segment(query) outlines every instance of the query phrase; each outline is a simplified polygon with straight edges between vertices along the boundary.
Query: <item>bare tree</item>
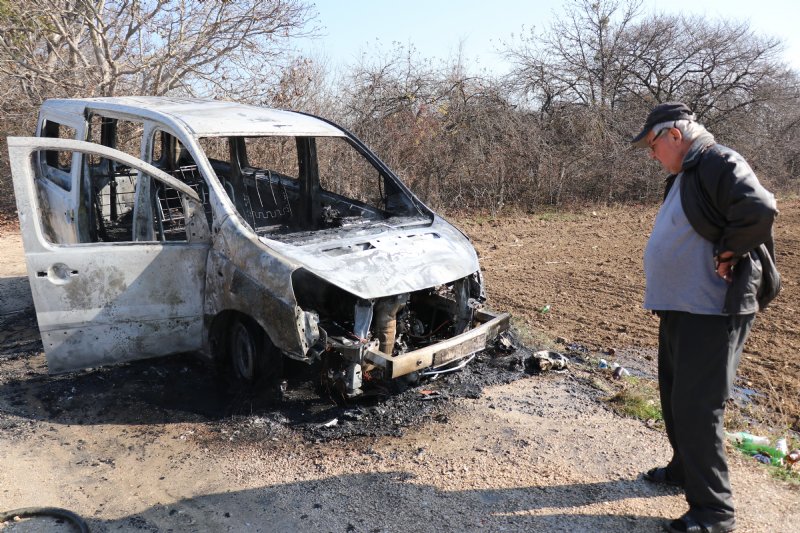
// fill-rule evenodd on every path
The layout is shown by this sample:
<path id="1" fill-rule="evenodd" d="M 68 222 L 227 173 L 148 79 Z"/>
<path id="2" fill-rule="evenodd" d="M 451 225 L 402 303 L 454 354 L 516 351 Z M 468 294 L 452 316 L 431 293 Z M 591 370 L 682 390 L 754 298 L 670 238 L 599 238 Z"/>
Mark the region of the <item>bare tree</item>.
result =
<path id="1" fill-rule="evenodd" d="M 778 38 L 757 35 L 750 27 L 748 22 L 711 21 L 698 17 L 655 15 L 644 20 L 628 31 L 629 55 L 633 59 L 628 68 L 633 77 L 628 81 L 627 94 L 644 100 L 649 103 L 682 99 L 693 108 L 700 118 L 711 124 L 728 119 L 730 114 L 771 98 L 762 89 L 784 75 L 787 68 L 781 63 L 782 43 Z"/>
<path id="2" fill-rule="evenodd" d="M 290 47 L 294 38 L 315 34 L 314 11 L 305 0 L 0 0 L 0 125 L 3 135 L 31 133 L 38 105 L 47 97 L 110 96 L 130 94 L 160 95 L 174 93 L 229 97 L 253 101 L 271 101 L 276 94 L 275 85 L 285 75 L 292 58 Z M 5 170 L 0 177 L 0 210 L 9 209 L 13 201 L 3 147 L 0 151 L 0 168 Z"/>
<path id="3" fill-rule="evenodd" d="M 557 105 L 578 105 L 609 109 L 613 107 L 625 85 L 630 61 L 627 52 L 625 35 L 639 12 L 642 0 L 572 0 L 566 4 L 564 15 L 557 18 L 545 32 L 530 31 L 517 46 L 506 46 L 505 55 L 514 65 L 510 75 L 516 87 L 524 93 L 534 105 L 544 112 L 549 112 Z"/>
<path id="4" fill-rule="evenodd" d="M 790 170 L 797 160 L 797 150 L 776 137 L 777 130 L 796 132 L 792 118 L 798 116 L 798 81 L 781 60 L 781 40 L 755 34 L 747 23 L 663 14 L 641 15 L 641 0 L 572 0 L 545 32 L 531 32 L 505 51 L 515 66 L 509 76 L 509 86 L 519 94 L 523 103 L 538 112 L 538 123 L 548 149 L 547 180 L 555 186 L 557 200 L 582 199 L 598 201 L 644 200 L 658 198 L 658 168 L 630 155 L 627 139 L 638 130 L 646 113 L 655 103 L 672 100 L 686 101 L 719 138 L 745 152 L 751 162 L 769 168 L 776 182 L 789 183 Z M 760 156 L 771 153 L 769 166 Z M 765 146 L 786 148 L 779 153 Z M 780 121 L 771 113 L 781 110 Z"/>
<path id="5" fill-rule="evenodd" d="M 307 23 L 313 18 L 311 8 L 301 0 L 208 0 L 200 2 L 189 0 L 0 0 L 0 74 L 18 84 L 29 99 L 35 103 L 50 95 L 110 96 L 125 93 L 160 95 L 178 89 L 190 94 L 200 92 L 206 94 L 246 86 L 252 93 L 259 90 L 259 80 L 267 79 L 287 55 L 288 39 L 307 33 Z"/>

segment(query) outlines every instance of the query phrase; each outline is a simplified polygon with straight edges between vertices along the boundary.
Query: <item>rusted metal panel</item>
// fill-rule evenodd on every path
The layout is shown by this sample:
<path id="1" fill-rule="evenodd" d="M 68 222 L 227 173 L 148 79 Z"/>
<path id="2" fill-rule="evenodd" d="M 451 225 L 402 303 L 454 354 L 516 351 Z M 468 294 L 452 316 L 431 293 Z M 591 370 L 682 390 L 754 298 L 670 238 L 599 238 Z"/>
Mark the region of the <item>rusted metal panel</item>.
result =
<path id="1" fill-rule="evenodd" d="M 187 319 L 161 319 L 134 322 L 128 321 L 118 321 L 108 324 L 97 324 L 94 320 L 86 325 L 68 329 L 41 330 L 42 341 L 47 358 L 48 372 L 57 373 L 110 364 L 162 356 L 167 354 L 194 351 L 200 348 L 198 342 L 202 335 L 202 323 L 192 317 Z"/>
<path id="2" fill-rule="evenodd" d="M 298 308 L 291 282 L 291 275 L 300 265 L 271 250 L 261 242 L 235 218 L 228 218 L 215 237 L 209 261 L 205 315 L 211 317 L 228 310 L 237 311 L 252 317 L 270 337 L 275 346 L 294 358 L 303 359 L 307 349 L 297 323 Z"/>

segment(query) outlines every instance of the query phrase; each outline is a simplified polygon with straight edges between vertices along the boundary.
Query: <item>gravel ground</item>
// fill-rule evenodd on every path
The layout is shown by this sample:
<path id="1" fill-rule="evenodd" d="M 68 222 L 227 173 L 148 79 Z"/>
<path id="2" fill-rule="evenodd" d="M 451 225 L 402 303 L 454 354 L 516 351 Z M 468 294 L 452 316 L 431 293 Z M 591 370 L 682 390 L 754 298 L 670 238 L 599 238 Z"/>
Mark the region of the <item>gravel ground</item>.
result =
<path id="1" fill-rule="evenodd" d="M 7 230 L 0 242 L 0 510 L 32 506 L 59 506 L 84 516 L 92 531 L 250 531 L 369 532 L 434 531 L 659 531 L 665 519 L 677 517 L 687 509 L 680 490 L 648 485 L 639 473 L 668 460 L 668 443 L 660 426 L 620 416 L 603 401 L 617 384 L 594 366 L 610 344 L 618 347 L 614 358 L 645 380 L 655 375 L 652 341 L 648 345 L 647 326 L 627 329 L 640 342 L 624 344 L 620 335 L 586 343 L 578 329 L 564 332 L 571 340 L 547 345 L 570 355 L 568 372 L 532 374 L 525 371 L 526 348 L 510 354 L 489 352 L 461 373 L 402 392 L 343 407 L 319 398 L 300 382 L 294 383 L 286 402 L 279 404 L 257 397 L 231 397 L 219 387 L 215 373 L 187 355 L 49 377 L 31 311 L 18 234 Z M 741 532 L 793 531 L 800 520 L 799 487 L 773 478 L 767 469 L 730 448 L 729 458 Z M 479 243 L 494 304 L 512 300 L 543 321 L 545 329 L 523 316 L 518 324 L 549 333 L 572 322 L 552 319 L 564 310 L 554 299 L 552 315 L 536 314 L 536 301 L 516 299 L 509 277 L 499 284 L 500 272 L 485 255 L 490 246 Z M 40 518 L 0 524 L 7 531 L 70 531 L 69 526 Z M 592 293 L 581 293 L 574 302 L 593 300 Z M 604 319 L 590 316 L 588 330 Z"/>

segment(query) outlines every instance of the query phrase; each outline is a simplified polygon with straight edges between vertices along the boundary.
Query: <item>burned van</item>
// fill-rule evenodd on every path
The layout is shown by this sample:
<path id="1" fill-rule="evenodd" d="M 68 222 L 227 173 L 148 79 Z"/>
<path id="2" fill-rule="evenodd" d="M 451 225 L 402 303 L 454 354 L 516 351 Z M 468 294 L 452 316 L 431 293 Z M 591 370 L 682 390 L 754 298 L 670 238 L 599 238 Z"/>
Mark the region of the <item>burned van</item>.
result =
<path id="1" fill-rule="evenodd" d="M 7 139 L 30 283 L 50 372 L 60 372 L 192 350 L 226 365 L 230 374 L 245 385 L 279 372 L 285 357 L 319 366 L 322 380 L 349 397 L 360 395 L 363 380 L 429 375 L 459 368 L 508 326 L 508 314 L 494 315 L 483 308 L 484 287 L 475 250 L 465 236 L 427 207 L 356 137 L 327 120 L 304 114 L 221 101 L 156 97 L 49 99 L 41 108 L 35 137 Z"/>

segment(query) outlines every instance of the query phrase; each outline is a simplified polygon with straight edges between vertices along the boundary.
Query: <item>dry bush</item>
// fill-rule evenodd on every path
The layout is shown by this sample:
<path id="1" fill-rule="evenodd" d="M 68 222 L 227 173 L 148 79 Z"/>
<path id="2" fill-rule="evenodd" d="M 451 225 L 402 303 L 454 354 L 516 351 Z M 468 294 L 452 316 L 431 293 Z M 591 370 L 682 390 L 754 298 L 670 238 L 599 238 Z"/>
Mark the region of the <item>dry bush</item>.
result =
<path id="1" fill-rule="evenodd" d="M 290 55 L 284 37 L 303 33 L 310 16 L 304 1 L 230 4 L 221 0 L 196 4 L 186 20 L 173 19 L 170 10 L 155 12 L 171 26 L 193 28 L 209 8 L 231 16 L 232 22 L 252 11 L 278 7 L 262 25 L 238 36 L 229 52 L 236 75 L 206 68 L 197 56 L 183 54 L 183 64 L 170 64 L 158 56 L 158 42 L 146 41 L 148 54 L 138 58 L 98 56 L 103 68 L 69 70 L 69 61 L 49 67 L 48 46 L 81 63 L 78 51 L 40 30 L 55 18 L 41 6 L 59 7 L 64 0 L 27 0 L 17 3 L 0 0 L 4 34 L 0 50 L 7 58 L 31 56 L 23 62 L 5 61 L 0 73 L 6 92 L 0 100 L 4 113 L 0 121 L 4 134 L 32 133 L 36 107 L 44 96 L 123 94 L 136 88 L 153 95 L 178 90 L 309 112 L 331 118 L 354 132 L 403 178 L 420 197 L 434 207 L 532 210 L 542 205 L 659 201 L 664 172 L 641 151 L 631 150 L 628 139 L 639 130 L 649 109 L 658 102 L 680 99 L 690 104 L 719 141 L 741 152 L 770 189 L 800 195 L 797 175 L 800 165 L 800 77 L 781 62 L 781 41 L 754 33 L 746 23 L 662 14 L 643 17 L 640 0 L 571 0 L 549 28 L 523 35 L 517 43 L 506 44 L 506 53 L 516 66 L 505 79 L 470 74 L 462 56 L 437 64 L 406 47 L 372 51 L 345 69 L 338 84 L 333 83 L 325 61 Z M 96 28 L 114 22 L 95 13 L 89 2 L 83 0 L 61 33 L 83 37 L 89 50 Z M 0 172 L 0 211 L 8 211 L 13 204 L 7 172 Z M 127 43 L 119 30 L 131 19 L 126 11 L 108 37 L 114 51 Z M 135 66 L 134 72 L 112 79 L 101 79 L 111 62 Z M 47 64 L 44 74 L 26 77 L 25 70 L 37 61 Z M 215 65 L 229 57 L 216 51 L 206 59 Z M 108 2 L 104 10 L 127 9 L 128 3 Z M 175 41 L 178 50 L 187 43 Z M 264 54 L 251 52 L 260 46 Z"/>

